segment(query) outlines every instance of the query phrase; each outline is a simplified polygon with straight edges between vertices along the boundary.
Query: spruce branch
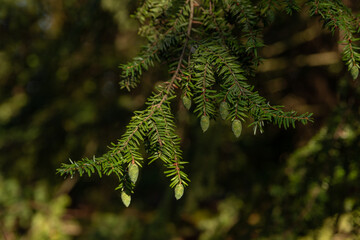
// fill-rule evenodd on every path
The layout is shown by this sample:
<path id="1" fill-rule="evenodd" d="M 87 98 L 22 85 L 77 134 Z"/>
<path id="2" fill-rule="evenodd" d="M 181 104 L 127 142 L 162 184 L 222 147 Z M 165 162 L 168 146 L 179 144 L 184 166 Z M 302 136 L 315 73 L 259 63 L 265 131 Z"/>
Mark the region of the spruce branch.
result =
<path id="1" fill-rule="evenodd" d="M 263 44 L 263 32 L 267 25 L 271 24 L 278 12 L 292 13 L 299 10 L 296 0 L 261 0 L 257 1 L 241 0 L 209 0 L 205 1 L 189 0 L 145 0 L 135 15 L 142 25 L 138 34 L 145 36 L 148 42 L 133 61 L 119 66 L 122 70 L 120 86 L 129 90 L 140 83 L 142 73 L 155 65 L 155 62 L 167 63 L 171 77 L 157 86 L 146 102 L 144 110 L 136 111 L 128 124 L 124 133 L 116 143 L 112 143 L 107 153 L 100 157 L 88 158 L 62 165 L 58 171 L 60 175 L 89 174 L 116 174 L 119 180 L 118 189 L 122 192 L 121 197 L 125 206 L 129 206 L 139 173 L 139 169 L 145 162 L 149 164 L 157 160 L 163 164 L 166 176 L 170 178 L 170 187 L 174 188 L 176 200 L 181 198 L 190 181 L 183 167 L 187 162 L 183 160 L 180 145 L 181 140 L 176 133 L 176 126 L 171 103 L 179 94 L 186 109 L 190 110 L 193 102 L 193 112 L 200 120 L 201 129 L 205 132 L 210 126 L 210 119 L 217 119 L 218 111 L 223 119 L 232 121 L 231 128 L 236 137 L 240 137 L 243 123 L 248 122 L 255 134 L 259 131 L 263 134 L 266 122 L 285 128 L 295 127 L 297 123 L 305 124 L 313 121 L 311 112 L 299 114 L 295 111 L 285 111 L 282 106 L 272 105 L 256 91 L 251 82 L 261 58 L 258 53 Z M 351 11 L 344 6 L 341 1 L 312 0 L 308 1 L 311 15 L 318 15 L 322 17 L 325 26 L 333 32 L 339 29 L 343 34 L 344 53 L 343 58 L 354 78 L 359 74 L 360 48 L 356 43 L 359 32 L 358 20 L 352 16 Z M 143 145 L 147 154 L 146 161 L 140 151 Z"/>
<path id="2" fill-rule="evenodd" d="M 192 0 L 186 2 L 189 7 L 183 6 L 173 26 L 166 31 L 163 38 L 157 38 L 157 40 L 151 43 L 151 47 L 145 51 L 131 63 L 122 66 L 124 79 L 120 85 L 129 89 L 135 87 L 138 82 L 143 70 L 153 65 L 154 60 L 159 61 L 159 57 L 163 56 L 169 47 L 180 41 L 183 27 L 176 24 L 182 25 L 183 15 L 188 10 L 188 24 L 179 57 L 173 62 L 176 63 L 176 67 L 171 69 L 172 75 L 171 79 L 161 84 L 147 101 L 148 107 L 144 110 L 135 112 L 135 114 L 128 125 L 127 129 L 117 144 L 112 144 L 108 153 L 91 161 L 86 158 L 81 161 L 69 164 L 63 164 L 61 169 L 57 170 L 61 175 L 68 174 L 73 175 L 76 170 L 81 175 L 86 171 L 90 176 L 96 169 L 101 177 L 102 171 L 109 175 L 114 172 L 118 177 L 120 182 L 118 187 L 122 192 L 122 198 L 125 205 L 128 206 L 131 200 L 130 196 L 134 188 L 134 177 L 129 177 L 131 171 L 130 167 L 134 165 L 138 166 L 142 166 L 143 159 L 139 151 L 139 146 L 145 139 L 150 142 L 150 163 L 159 158 L 161 159 L 169 170 L 164 172 L 169 176 L 176 175 L 171 180 L 170 186 L 174 187 L 178 185 L 187 186 L 188 176 L 182 171 L 184 162 L 181 161 L 180 138 L 175 134 L 173 118 L 170 107 L 169 102 L 174 96 L 176 84 L 181 78 L 183 74 L 181 69 L 186 68 L 183 63 L 186 56 L 190 56 L 187 52 L 192 27 L 194 10 L 194 5 Z M 158 148 L 153 148 L 154 145 L 158 145 Z M 128 169 L 129 175 L 124 171 Z M 151 137 L 146 139 L 147 135 Z"/>
<path id="3" fill-rule="evenodd" d="M 338 0 L 333 1 L 327 0 L 313 0 L 309 2 L 310 8 L 310 15 L 317 15 L 321 17 L 324 23 L 324 26 L 333 33 L 338 30 L 342 33 L 342 40 L 339 42 L 344 45 L 343 52 L 343 60 L 348 67 L 348 68 L 354 80 L 358 77 L 360 67 L 360 47 L 353 44 L 360 41 L 360 38 L 355 36 L 359 36 L 360 32 L 359 26 L 360 22 L 342 2 Z"/>
<path id="4" fill-rule="evenodd" d="M 135 88 L 138 84 L 143 71 L 148 70 L 148 68 L 153 67 L 155 62 L 159 62 L 162 54 L 166 53 L 169 48 L 174 45 L 178 44 L 178 39 L 176 36 L 180 34 L 183 30 L 183 14 L 186 9 L 187 4 L 184 4 L 176 15 L 176 19 L 172 22 L 171 27 L 166 30 L 162 35 L 161 33 L 153 34 L 158 32 L 152 30 L 148 32 L 141 28 L 139 31 L 140 35 L 146 35 L 149 40 L 149 44 L 145 46 L 140 54 L 141 57 L 135 57 L 132 62 L 126 63 L 119 66 L 122 70 L 121 78 L 123 79 L 120 83 L 120 88 L 126 88 L 129 92 L 131 88 Z M 145 18 L 151 17 L 155 17 L 154 12 L 159 12 L 159 5 L 154 6 L 152 2 L 149 1 L 144 4 L 146 10 L 142 9 L 138 9 L 138 13 L 143 12 L 147 14 L 138 14 L 137 17 L 142 23 Z M 168 5 L 163 9 L 167 9 L 169 7 Z"/>

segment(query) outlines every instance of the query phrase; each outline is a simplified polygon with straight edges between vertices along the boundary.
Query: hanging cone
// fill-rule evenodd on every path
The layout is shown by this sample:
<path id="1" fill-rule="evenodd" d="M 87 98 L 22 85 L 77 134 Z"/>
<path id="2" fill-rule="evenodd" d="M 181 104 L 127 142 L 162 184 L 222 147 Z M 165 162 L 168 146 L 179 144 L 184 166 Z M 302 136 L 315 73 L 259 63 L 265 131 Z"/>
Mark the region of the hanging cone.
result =
<path id="1" fill-rule="evenodd" d="M 221 117 L 224 121 L 226 119 L 229 113 L 228 109 L 229 110 L 228 104 L 224 101 L 222 102 L 221 102 L 220 106 L 220 110 L 219 108 Z"/>
<path id="2" fill-rule="evenodd" d="M 182 99 L 184 105 L 187 110 L 189 110 L 191 107 L 191 99 L 185 95 L 184 95 Z"/>
<path id="3" fill-rule="evenodd" d="M 131 200 L 131 196 L 126 194 L 124 191 L 121 193 L 121 198 L 124 205 L 127 207 L 130 205 Z"/>
<path id="4" fill-rule="evenodd" d="M 357 66 L 353 66 L 350 71 L 352 76 L 354 80 L 357 79 L 357 78 L 359 74 L 359 68 Z"/>
<path id="5" fill-rule="evenodd" d="M 208 127 L 209 129 L 210 120 L 208 116 L 204 115 L 201 117 L 200 123 L 201 127 L 203 131 L 203 132 L 207 131 Z"/>
<path id="6" fill-rule="evenodd" d="M 236 119 L 232 122 L 232 130 L 234 134 L 237 138 L 241 135 L 242 129 L 242 125 L 240 120 Z"/>
<path id="7" fill-rule="evenodd" d="M 184 192 L 184 188 L 182 184 L 178 184 L 175 188 L 174 193 L 175 191 L 175 198 L 178 200 L 182 197 Z"/>
<path id="8" fill-rule="evenodd" d="M 135 184 L 138 178 L 139 172 L 139 168 L 137 164 L 131 164 L 128 170 L 128 174 L 130 178 L 131 181 Z"/>

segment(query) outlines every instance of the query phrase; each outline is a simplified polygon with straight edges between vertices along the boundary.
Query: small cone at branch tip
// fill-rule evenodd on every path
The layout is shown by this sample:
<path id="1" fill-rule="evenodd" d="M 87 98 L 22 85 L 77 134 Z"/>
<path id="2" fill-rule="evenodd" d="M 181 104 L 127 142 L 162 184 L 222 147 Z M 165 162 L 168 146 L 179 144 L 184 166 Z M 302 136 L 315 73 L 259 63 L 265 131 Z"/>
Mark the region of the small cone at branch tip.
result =
<path id="1" fill-rule="evenodd" d="M 242 129 L 242 125 L 240 120 L 236 119 L 232 122 L 232 130 L 234 134 L 237 138 L 241 135 Z"/>
<path id="2" fill-rule="evenodd" d="M 182 99 L 184 105 L 187 110 L 189 110 L 191 107 L 191 99 L 185 95 L 184 95 Z"/>
<path id="3" fill-rule="evenodd" d="M 139 172 L 139 168 L 137 164 L 131 164 L 128 170 L 128 174 L 130 178 L 131 181 L 135 184 L 138 178 Z"/>
<path id="4" fill-rule="evenodd" d="M 182 197 L 184 192 L 184 188 L 182 184 L 178 184 L 175 188 L 174 193 L 175 191 L 175 198 L 178 200 Z"/>
<path id="5" fill-rule="evenodd" d="M 130 205 L 131 201 L 131 196 L 127 194 L 123 191 L 121 194 L 121 198 L 124 205 L 127 207 Z"/>
<path id="6" fill-rule="evenodd" d="M 357 78 L 359 74 L 359 68 L 357 66 L 353 66 L 350 71 L 353 78 L 353 79 L 357 79 Z"/>
<path id="7" fill-rule="evenodd" d="M 203 131 L 203 132 L 207 131 L 208 127 L 209 129 L 210 120 L 208 116 L 204 115 L 201 117 L 200 123 L 201 127 Z"/>
<path id="8" fill-rule="evenodd" d="M 227 117 L 229 113 L 228 109 L 229 109 L 228 105 L 224 100 L 222 103 L 221 101 L 220 108 L 220 114 L 222 119 L 225 120 Z"/>

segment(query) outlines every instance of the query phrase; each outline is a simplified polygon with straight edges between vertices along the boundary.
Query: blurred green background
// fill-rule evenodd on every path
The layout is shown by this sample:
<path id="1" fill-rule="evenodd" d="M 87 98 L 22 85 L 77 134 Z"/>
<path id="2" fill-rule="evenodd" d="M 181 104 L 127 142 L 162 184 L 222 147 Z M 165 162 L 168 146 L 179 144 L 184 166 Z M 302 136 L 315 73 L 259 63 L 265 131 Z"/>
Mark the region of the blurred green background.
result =
<path id="1" fill-rule="evenodd" d="M 142 169 L 132 203 L 128 209 L 123 206 L 118 192 L 113 191 L 117 184 L 114 177 L 65 179 L 55 174 L 58 167 L 69 158 L 75 160 L 85 156 L 100 155 L 106 151 L 107 145 L 121 136 L 134 110 L 141 109 L 155 82 L 162 81 L 168 77 L 165 66 L 159 65 L 144 75 L 142 85 L 130 93 L 120 90 L 118 84 L 120 73 L 117 66 L 135 56 L 144 40 L 137 36 L 137 22 L 129 16 L 136 10 L 138 2 L 129 0 L 0 0 L 0 239 L 60 239 L 153 239 L 158 240 L 274 239 L 327 240 L 360 239 L 360 92 L 359 81 L 352 81 L 341 60 L 341 46 L 337 42 L 339 37 L 323 30 L 318 18 L 309 18 L 305 11 L 289 16 L 282 14 L 277 15 L 274 24 L 265 31 L 265 47 L 261 53 L 265 58 L 253 83 L 261 93 L 272 102 L 300 112 L 314 112 L 316 122 L 285 131 L 269 124 L 264 134 L 253 136 L 251 128 L 245 130 L 240 139 L 235 139 L 227 121 L 212 122 L 209 130 L 203 134 L 195 117 L 186 111 L 179 101 L 176 113 L 179 133 L 191 183 L 181 200 L 176 201 L 166 179 L 163 175 L 161 166 L 155 163 Z M 360 7 L 356 0 L 345 3 L 357 13 Z"/>

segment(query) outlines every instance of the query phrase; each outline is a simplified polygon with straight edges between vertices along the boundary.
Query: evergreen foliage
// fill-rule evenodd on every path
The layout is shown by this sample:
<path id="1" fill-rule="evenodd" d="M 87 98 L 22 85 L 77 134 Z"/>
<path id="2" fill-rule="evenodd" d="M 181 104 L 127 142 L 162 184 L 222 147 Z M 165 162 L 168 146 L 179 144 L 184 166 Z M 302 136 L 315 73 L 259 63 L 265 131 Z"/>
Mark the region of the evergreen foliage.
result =
<path id="1" fill-rule="evenodd" d="M 90 175 L 97 172 L 100 176 L 114 174 L 120 179 L 118 189 L 122 192 L 121 196 L 125 206 L 129 206 L 139 172 L 139 168 L 145 164 L 140 148 L 143 142 L 148 155 L 148 165 L 156 160 L 161 160 L 166 168 L 165 175 L 170 178 L 170 187 L 175 188 L 175 197 L 179 200 L 190 180 L 183 170 L 186 162 L 181 159 L 180 139 L 177 134 L 171 102 L 179 95 L 186 109 L 193 109 L 194 114 L 199 118 L 201 127 L 204 132 L 209 128 L 211 119 L 217 119 L 219 114 L 222 118 L 232 122 L 232 129 L 237 138 L 241 135 L 242 123 L 247 122 L 255 134 L 264 131 L 265 123 L 272 123 L 286 129 L 298 122 L 305 124 L 312 120 L 311 113 L 298 114 L 294 111 L 284 111 L 282 106 L 272 105 L 256 91 L 250 81 L 254 76 L 261 60 L 258 49 L 264 46 L 262 35 L 265 27 L 271 24 L 278 12 L 292 13 L 310 7 L 309 14 L 321 17 L 326 28 L 333 32 L 340 30 L 344 46 L 343 59 L 354 79 L 359 76 L 360 48 L 355 45 L 360 28 L 359 21 L 341 1 L 317 0 L 309 1 L 305 4 L 300 1 L 290 0 L 261 0 L 257 1 L 241 0 L 207 0 L 203 1 L 187 0 L 145 0 L 135 15 L 142 25 L 139 31 L 140 35 L 146 37 L 148 43 L 132 61 L 126 64 L 120 65 L 122 71 L 120 87 L 130 90 L 139 84 L 142 73 L 159 62 L 166 62 L 169 67 L 170 79 L 157 86 L 152 94 L 147 100 L 145 109 L 135 112 L 125 132 L 119 140 L 111 145 L 108 152 L 101 157 L 85 158 L 76 162 L 70 160 L 70 164 L 63 164 L 58 171 L 61 175 L 73 175 L 77 172 L 81 175 L 86 174 Z"/>

